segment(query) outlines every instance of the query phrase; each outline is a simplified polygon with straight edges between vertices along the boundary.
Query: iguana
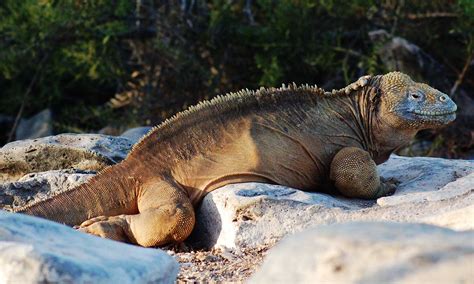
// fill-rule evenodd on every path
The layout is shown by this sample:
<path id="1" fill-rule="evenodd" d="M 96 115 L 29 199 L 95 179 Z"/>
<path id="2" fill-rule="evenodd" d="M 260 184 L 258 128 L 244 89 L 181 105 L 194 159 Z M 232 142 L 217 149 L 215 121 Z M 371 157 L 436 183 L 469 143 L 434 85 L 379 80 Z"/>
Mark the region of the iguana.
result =
<path id="1" fill-rule="evenodd" d="M 244 90 L 202 102 L 172 117 L 153 129 L 133 147 L 126 159 L 120 163 L 106 168 L 86 183 L 53 197 L 14 211 L 45 218 L 69 225 L 79 225 L 78 230 L 103 237 L 149 247 L 186 240 L 195 225 L 194 209 L 208 192 L 230 183 L 257 182 L 278 184 L 309 191 L 327 191 L 355 198 L 373 199 L 393 193 L 394 186 L 380 181 L 375 165 L 386 161 L 394 150 L 410 141 L 419 130 L 440 127 L 454 120 L 457 106 L 447 95 L 425 84 L 412 81 L 410 77 L 397 71 L 385 75 L 365 76 L 343 89 L 327 92 L 315 86 L 290 86 L 278 88 L 262 88 L 256 91 Z"/>

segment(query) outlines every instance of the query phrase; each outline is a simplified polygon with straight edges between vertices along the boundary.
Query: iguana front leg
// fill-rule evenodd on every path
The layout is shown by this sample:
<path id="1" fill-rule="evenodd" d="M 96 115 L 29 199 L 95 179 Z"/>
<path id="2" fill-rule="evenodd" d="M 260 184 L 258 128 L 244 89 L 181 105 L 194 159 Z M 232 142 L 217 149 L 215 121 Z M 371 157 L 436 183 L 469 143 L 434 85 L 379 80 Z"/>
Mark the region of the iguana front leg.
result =
<path id="1" fill-rule="evenodd" d="M 348 197 L 368 199 L 373 199 L 393 194 L 395 190 L 395 185 L 392 183 L 388 183 L 382 182 L 377 172 L 376 165 L 370 156 L 369 153 L 359 148 L 353 147 L 347 147 L 342 149 L 336 154 L 331 163 L 330 170 L 330 179 L 334 182 L 337 189 L 344 195 Z"/>
<path id="2" fill-rule="evenodd" d="M 183 241 L 188 237 L 192 230 L 195 222 L 194 209 L 188 197 L 180 186 L 173 182 L 165 181 L 154 181 L 143 185 L 138 196 L 138 204 L 139 214 L 132 215 L 104 216 L 95 217 L 82 223 L 77 230 L 84 232 L 106 238 L 138 244 L 145 247 L 157 246 L 173 242 L 179 242 Z"/>

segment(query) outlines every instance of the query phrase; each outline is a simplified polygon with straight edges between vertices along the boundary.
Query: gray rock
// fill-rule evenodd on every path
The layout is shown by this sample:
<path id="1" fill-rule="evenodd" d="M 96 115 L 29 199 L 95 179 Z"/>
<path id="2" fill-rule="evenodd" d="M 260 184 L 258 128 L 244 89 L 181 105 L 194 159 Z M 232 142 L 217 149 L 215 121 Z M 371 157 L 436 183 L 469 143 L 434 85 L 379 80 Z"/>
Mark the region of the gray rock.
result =
<path id="1" fill-rule="evenodd" d="M 30 203 L 48 198 L 54 195 L 79 185 L 83 183 L 93 176 L 94 176 L 95 172 L 82 171 L 69 169 L 70 170 L 56 170 L 45 172 L 27 174 L 15 182 L 0 184 L 0 209 L 4 209 L 8 210 L 20 206 L 24 206 Z"/>
<path id="2" fill-rule="evenodd" d="M 467 208 L 474 204 L 474 161 L 450 160 L 435 158 L 414 158 L 400 157 L 393 155 L 387 163 L 379 166 L 380 174 L 386 178 L 394 178 L 400 181 L 397 191 L 393 196 L 380 198 L 376 201 L 349 199 L 339 196 L 305 192 L 280 186 L 257 183 L 237 184 L 229 185 L 214 191 L 206 196 L 197 212 L 197 222 L 191 240 L 195 245 L 207 247 L 227 247 L 231 248 L 248 247 L 257 247 L 264 244 L 272 245 L 284 236 L 316 225 L 355 221 L 375 221 L 420 222 L 436 224 L 459 230 L 472 228 L 474 221 Z M 436 219 L 430 218 L 441 214 L 445 217 Z"/>
<path id="3" fill-rule="evenodd" d="M 16 140 L 29 139 L 39 138 L 42 137 L 49 136 L 53 134 L 52 120 L 52 114 L 50 109 L 46 109 L 27 119 L 21 119 L 16 130 L 15 135 Z"/>
<path id="4" fill-rule="evenodd" d="M 158 249 L 148 249 L 121 243 L 84 234 L 62 225 L 38 218 L 17 214 L 8 213 L 0 211 L 0 273 L 2 283 L 175 283 L 179 267 L 176 261 L 166 253 Z"/>
<path id="5" fill-rule="evenodd" d="M 132 146 L 132 142 L 126 138 L 109 136 L 94 134 L 62 134 L 60 135 L 52 136 L 30 140 L 15 141 L 4 146 L 0 149 L 0 183 L 16 181 L 21 177 L 29 173 L 72 168 L 83 170 L 88 170 L 97 171 L 107 166 L 123 160 Z"/>
<path id="6" fill-rule="evenodd" d="M 373 223 L 354 222 L 353 223 L 318 226 L 299 234 L 287 238 L 270 251 L 262 267 L 249 282 L 254 283 L 471 283 L 474 278 L 474 232 L 456 232 L 451 230 L 428 225 L 417 224 Z"/>
<path id="7" fill-rule="evenodd" d="M 122 133 L 121 136 L 130 139 L 134 144 L 136 143 L 145 135 L 152 129 L 152 127 L 146 126 L 144 127 L 138 127 L 129 129 Z"/>
<path id="8" fill-rule="evenodd" d="M 397 70 L 407 74 L 417 81 L 427 81 L 430 85 L 442 90 L 449 90 L 452 85 L 445 75 L 446 71 L 444 67 L 432 57 L 415 44 L 401 37 L 392 37 L 384 30 L 378 30 L 369 32 L 369 36 L 374 43 L 379 45 L 378 53 L 382 62 L 388 70 Z"/>

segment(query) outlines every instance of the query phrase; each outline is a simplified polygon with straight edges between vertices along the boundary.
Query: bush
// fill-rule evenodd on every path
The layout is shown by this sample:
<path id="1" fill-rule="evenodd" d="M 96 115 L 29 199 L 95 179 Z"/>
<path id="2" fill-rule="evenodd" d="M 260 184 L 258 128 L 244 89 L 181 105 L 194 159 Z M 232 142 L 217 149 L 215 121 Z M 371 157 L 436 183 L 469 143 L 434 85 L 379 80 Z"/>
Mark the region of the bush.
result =
<path id="1" fill-rule="evenodd" d="M 202 99 L 232 90 L 279 85 L 286 82 L 315 83 L 329 89 L 339 88 L 365 74 L 383 73 L 389 70 L 381 63 L 379 51 L 381 45 L 371 42 L 368 31 L 384 29 L 391 35 L 403 37 L 416 44 L 448 67 L 445 76 L 453 85 L 474 47 L 474 2 L 469 0 L 401 1 L 284 0 L 280 1 L 266 0 L 215 1 L 117 0 L 79 1 L 65 0 L 5 0 L 0 3 L 0 113 L 15 116 L 23 102 L 25 106 L 23 116 L 28 116 L 48 107 L 54 109 L 57 131 L 93 131 L 108 125 L 127 126 L 157 123 L 167 116 Z M 466 87 L 473 88 L 473 79 L 462 81 Z"/>

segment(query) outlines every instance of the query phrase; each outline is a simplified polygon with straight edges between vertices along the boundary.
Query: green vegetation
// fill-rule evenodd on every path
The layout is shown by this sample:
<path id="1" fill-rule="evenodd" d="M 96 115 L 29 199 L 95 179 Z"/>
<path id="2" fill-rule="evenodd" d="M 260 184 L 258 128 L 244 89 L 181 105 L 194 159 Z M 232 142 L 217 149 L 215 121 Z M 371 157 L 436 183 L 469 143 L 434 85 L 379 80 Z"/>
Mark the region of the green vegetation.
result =
<path id="1" fill-rule="evenodd" d="M 84 1 L 62 0 L 3 0 L 0 5 L 0 113 L 15 117 L 23 104 L 22 116 L 27 117 L 45 108 L 54 109 L 56 131 L 96 131 L 107 125 L 124 128 L 135 125 L 156 124 L 165 117 L 199 100 L 232 90 L 279 85 L 286 82 L 313 83 L 329 88 L 339 88 L 364 74 L 374 74 L 389 71 L 382 61 L 380 51 L 384 43 L 371 41 L 369 31 L 384 29 L 389 35 L 402 37 L 417 45 L 446 67 L 445 77 L 451 85 L 443 90 L 449 93 L 474 49 L 474 0 L 441 1 L 363 0 L 348 1 L 338 0 L 254 0 L 227 1 L 105 0 Z M 466 79 L 473 71 L 467 71 L 461 83 L 472 90 L 474 82 Z"/>

